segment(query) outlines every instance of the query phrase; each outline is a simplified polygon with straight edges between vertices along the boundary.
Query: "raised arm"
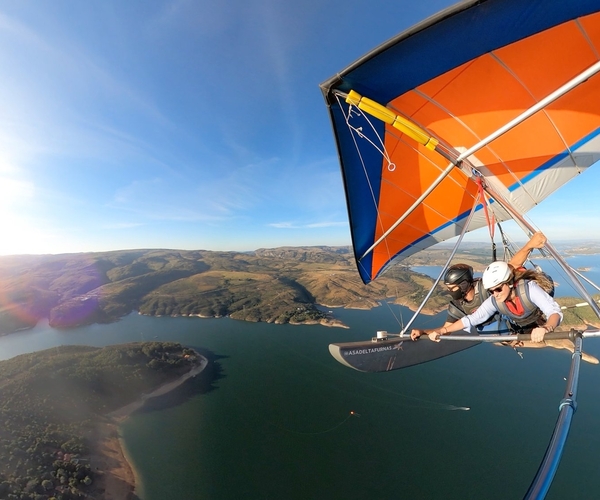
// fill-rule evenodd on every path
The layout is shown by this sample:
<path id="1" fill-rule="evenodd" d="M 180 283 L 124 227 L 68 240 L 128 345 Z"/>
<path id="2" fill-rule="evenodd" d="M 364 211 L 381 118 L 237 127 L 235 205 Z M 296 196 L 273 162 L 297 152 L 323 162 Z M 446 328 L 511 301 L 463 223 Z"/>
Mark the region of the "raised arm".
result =
<path id="1" fill-rule="evenodd" d="M 528 242 L 519 250 L 516 252 L 509 262 L 513 267 L 518 268 L 524 264 L 528 257 L 531 251 L 536 248 L 543 248 L 547 241 L 547 239 L 542 232 L 535 232 L 532 236 Z"/>

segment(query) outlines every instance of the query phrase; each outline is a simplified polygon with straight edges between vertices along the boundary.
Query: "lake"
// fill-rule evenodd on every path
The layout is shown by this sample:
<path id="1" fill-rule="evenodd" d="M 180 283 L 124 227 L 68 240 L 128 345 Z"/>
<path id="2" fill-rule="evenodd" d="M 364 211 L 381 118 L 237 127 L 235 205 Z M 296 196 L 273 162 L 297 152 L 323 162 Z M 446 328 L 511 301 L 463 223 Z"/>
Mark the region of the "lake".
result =
<path id="1" fill-rule="evenodd" d="M 555 290 L 555 297 L 579 296 L 574 287 L 566 277 L 564 272 L 553 259 L 536 258 L 532 257 L 534 263 L 542 268 L 545 272 L 549 274 L 558 285 Z M 567 264 L 572 268 L 578 271 L 584 276 L 596 284 L 600 284 L 600 256 L 596 255 L 578 255 L 566 258 Z M 415 271 L 437 279 L 441 270 L 442 266 L 414 266 L 410 268 Z M 599 293 L 598 289 L 584 281 L 583 283 L 587 291 L 592 294 Z M 481 274 L 476 272 L 475 276 L 480 278 Z"/>
<path id="2" fill-rule="evenodd" d="M 483 344 L 437 361 L 385 374 L 364 374 L 340 365 L 328 354 L 328 343 L 369 339 L 379 330 L 397 331 L 411 316 L 406 308 L 385 304 L 370 311 L 334 310 L 350 329 L 239 322 L 228 318 L 217 319 L 148 317 L 132 314 L 115 323 L 59 331 L 41 323 L 32 330 L 0 338 L 0 358 L 65 344 L 106 345 L 134 341 L 177 341 L 208 353 L 214 378 L 210 387 L 198 388 L 194 379 L 177 394 L 178 401 L 134 415 L 122 424 L 121 431 L 141 482 L 138 489 L 142 500 L 375 499 L 494 499 L 523 498 L 544 453 L 556 420 L 570 365 L 570 353 L 551 349 L 523 350 L 523 360 L 512 349 Z M 582 363 L 578 397 L 579 404 L 563 458 L 547 499 L 596 498 L 600 487 L 597 458 L 600 435 L 596 427 L 600 414 L 600 398 L 596 395 L 600 380 L 600 367 Z M 422 317 L 416 326 L 433 326 L 443 322 L 444 312 L 434 318 Z M 589 339 L 583 349 L 600 358 L 600 341 Z"/>

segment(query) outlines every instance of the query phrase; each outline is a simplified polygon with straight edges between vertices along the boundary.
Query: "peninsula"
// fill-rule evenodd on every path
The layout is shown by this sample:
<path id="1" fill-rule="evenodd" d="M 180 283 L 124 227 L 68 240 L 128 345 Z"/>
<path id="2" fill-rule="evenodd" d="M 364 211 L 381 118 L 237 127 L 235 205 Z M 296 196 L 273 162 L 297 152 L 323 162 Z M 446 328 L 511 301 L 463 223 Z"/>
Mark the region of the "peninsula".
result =
<path id="1" fill-rule="evenodd" d="M 396 268 L 368 286 L 363 284 L 358 275 L 350 247 L 285 247 L 259 250 L 250 253 L 165 250 L 137 250 L 74 254 L 0 257 L 0 335 L 32 327 L 42 318 L 49 318 L 50 326 L 62 328 L 94 323 L 110 323 L 133 311 L 152 316 L 230 317 L 234 319 L 257 322 L 301 324 L 319 324 L 344 327 L 331 310 L 338 307 L 370 309 L 379 305 L 383 300 L 393 300 L 413 308 L 418 305 L 433 282 L 428 276 L 412 272 L 408 267 Z M 440 289 L 428 303 L 429 312 L 441 310 L 447 302 L 447 295 Z"/>
<path id="2" fill-rule="evenodd" d="M 1 410 L 3 426 L 0 432 L 0 498 L 82 498 L 112 500 L 125 500 L 134 496 L 135 476 L 123 453 L 118 434 L 118 422 L 143 405 L 146 400 L 163 395 L 203 370 L 208 361 L 195 351 L 172 342 L 148 342 L 116 345 L 102 348 L 82 346 L 63 346 L 16 357 L 0 363 L 0 397 L 4 404 Z"/>

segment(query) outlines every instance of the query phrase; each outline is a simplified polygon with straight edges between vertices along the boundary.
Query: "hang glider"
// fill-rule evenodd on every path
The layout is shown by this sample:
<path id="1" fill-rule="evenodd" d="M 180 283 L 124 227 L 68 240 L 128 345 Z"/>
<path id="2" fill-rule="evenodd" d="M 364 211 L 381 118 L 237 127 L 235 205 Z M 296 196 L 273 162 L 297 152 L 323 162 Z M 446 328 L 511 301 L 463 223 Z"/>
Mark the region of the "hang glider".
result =
<path id="1" fill-rule="evenodd" d="M 354 250 L 361 278 L 366 283 L 380 275 L 391 263 L 459 234 L 479 192 L 478 179 L 484 180 L 522 214 L 600 159 L 600 15 L 597 0 L 562 1 L 480 0 L 461 2 L 385 43 L 320 85 L 328 106 L 341 163 Z M 485 226 L 484 205 L 479 205 L 468 230 Z M 499 207 L 494 214 L 499 222 L 511 216 Z"/>
<path id="2" fill-rule="evenodd" d="M 459 236 L 457 246 L 465 233 L 489 224 L 491 214 L 495 221 L 513 220 L 530 235 L 535 230 L 523 215 L 573 178 L 600 161 L 600 5 L 597 0 L 468 0 L 454 5 L 384 43 L 320 85 L 331 119 L 340 161 L 356 264 L 364 283 L 377 279 L 393 264 L 434 244 Z M 410 348 L 412 359 L 396 362 L 405 339 L 374 338 L 372 342 L 330 345 L 331 354 L 339 361 L 361 371 L 384 371 L 438 358 L 467 347 L 474 340 L 488 340 L 479 335 L 445 336 L 439 347 Z M 584 336 L 597 336 L 598 332 L 557 332 L 574 342 L 574 356 L 554 435 L 526 498 L 544 498 L 555 475 L 574 411 L 582 342 Z M 600 308 L 552 245 L 546 247 L 599 318 Z"/>

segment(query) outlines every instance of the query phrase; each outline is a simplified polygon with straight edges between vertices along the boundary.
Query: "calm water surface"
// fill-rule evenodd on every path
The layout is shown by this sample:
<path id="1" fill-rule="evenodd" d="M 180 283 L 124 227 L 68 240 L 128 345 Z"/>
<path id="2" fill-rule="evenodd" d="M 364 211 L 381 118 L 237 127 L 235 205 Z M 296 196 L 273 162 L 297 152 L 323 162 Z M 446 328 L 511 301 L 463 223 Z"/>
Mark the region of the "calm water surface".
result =
<path id="1" fill-rule="evenodd" d="M 555 290 L 555 297 L 580 296 L 567 278 L 564 272 L 553 259 L 534 258 L 533 256 L 533 262 L 541 267 L 545 272 L 549 274 L 558 285 Z M 566 258 L 566 262 L 572 268 L 578 271 L 589 280 L 596 284 L 600 284 L 600 255 L 578 255 Z M 441 266 L 413 266 L 411 269 L 436 279 L 441 271 Z M 592 294 L 599 293 L 598 289 L 584 281 L 583 283 L 587 291 Z M 481 273 L 475 273 L 475 276 L 481 276 Z"/>
<path id="2" fill-rule="evenodd" d="M 140 477 L 139 495 L 143 500 L 194 499 L 220 500 L 235 499 L 500 499 L 523 498 L 551 436 L 570 363 L 569 352 L 546 349 L 526 350 L 522 360 L 512 349 L 481 345 L 435 362 L 384 374 L 363 374 L 342 366 L 329 356 L 328 343 L 368 339 L 378 330 L 397 331 L 399 317 L 407 321 L 411 314 L 404 308 L 384 305 L 371 311 L 334 311 L 351 329 L 246 323 L 229 319 L 151 318 L 132 314 L 116 323 L 59 331 L 42 324 L 30 331 L 0 338 L 0 358 L 5 359 L 22 353 L 64 344 L 106 345 L 139 340 L 177 341 L 205 351 L 211 358 L 212 380 L 193 380 L 162 407 L 134 415 L 121 426 L 123 437 Z M 600 483 L 598 471 L 600 400 L 600 367 L 582 364 L 577 410 L 563 460 L 547 499 L 597 499 Z M 583 349 L 600 358 L 600 341 L 588 340 Z M 431 324 L 441 323 L 444 313 L 435 319 L 423 318 Z"/>

